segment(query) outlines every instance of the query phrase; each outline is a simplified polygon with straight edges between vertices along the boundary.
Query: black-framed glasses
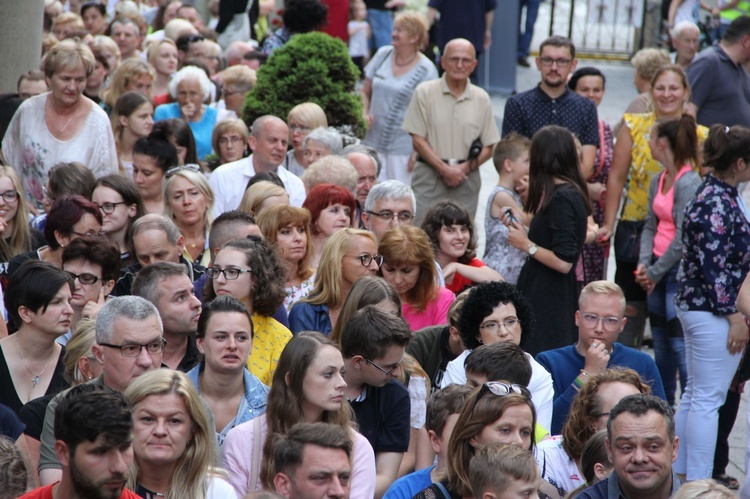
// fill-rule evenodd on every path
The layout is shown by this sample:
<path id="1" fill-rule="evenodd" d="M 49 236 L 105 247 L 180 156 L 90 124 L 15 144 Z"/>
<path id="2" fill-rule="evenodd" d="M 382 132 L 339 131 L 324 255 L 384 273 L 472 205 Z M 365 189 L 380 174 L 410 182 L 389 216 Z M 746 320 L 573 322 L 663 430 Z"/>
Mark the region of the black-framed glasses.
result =
<path id="1" fill-rule="evenodd" d="M 556 59 L 548 57 L 542 57 L 538 60 L 540 60 L 541 64 L 546 67 L 550 67 L 554 64 L 558 64 L 558 67 L 563 68 L 568 67 L 571 63 L 573 59 L 559 58 Z"/>
<path id="2" fill-rule="evenodd" d="M 397 217 L 398 221 L 403 223 L 412 220 L 415 216 L 412 212 L 408 211 L 402 211 L 397 213 L 387 210 L 379 212 L 367 211 L 366 212 L 368 215 L 375 216 L 385 221 L 390 221 Z"/>
<path id="3" fill-rule="evenodd" d="M 365 359 L 367 363 L 368 363 L 373 366 L 384 374 L 391 377 L 393 372 L 400 368 L 403 361 L 403 359 L 400 360 L 392 369 L 388 370 L 387 370 L 376 363 L 369 359 Z"/>
<path id="4" fill-rule="evenodd" d="M 252 273 L 252 269 L 228 268 L 222 269 L 214 267 L 210 267 L 206 269 L 206 274 L 208 278 L 212 279 L 216 279 L 223 273 L 226 280 L 236 280 L 240 274 L 245 273 Z"/>
<path id="5" fill-rule="evenodd" d="M 520 320 L 515 317 L 508 317 L 501 321 L 489 321 L 480 325 L 479 328 L 481 330 L 485 330 L 491 333 L 495 333 L 502 326 L 508 331 L 514 330 L 520 326 Z"/>
<path id="6" fill-rule="evenodd" d="M 597 327 L 601 320 L 604 329 L 610 331 L 615 331 L 619 329 L 622 321 L 619 317 L 609 316 L 611 317 L 602 317 L 592 313 L 579 313 L 585 326 L 590 327 Z"/>
<path id="7" fill-rule="evenodd" d="M 163 352 L 166 343 L 165 339 L 162 338 L 146 344 L 135 344 L 117 345 L 105 343 L 99 343 L 101 346 L 114 349 L 118 349 L 123 357 L 138 357 L 142 349 L 145 349 L 149 355 L 155 355 Z"/>
<path id="8" fill-rule="evenodd" d="M 14 202 L 18 200 L 18 192 L 14 190 L 10 190 L 0 193 L 0 197 L 2 197 L 5 202 L 9 204 Z"/>
<path id="9" fill-rule="evenodd" d="M 90 273 L 75 274 L 75 273 L 68 271 L 63 271 L 74 280 L 78 279 L 81 284 L 89 285 L 97 282 L 101 278 Z"/>
<path id="10" fill-rule="evenodd" d="M 166 171 L 165 176 L 166 178 L 170 178 L 178 172 L 184 170 L 196 172 L 200 172 L 201 170 L 200 165 L 189 163 L 191 164 L 179 165 L 171 168 Z"/>
<path id="11" fill-rule="evenodd" d="M 371 255 L 367 254 L 362 255 L 344 255 L 347 257 L 359 259 L 361 263 L 364 267 L 369 267 L 373 260 L 377 266 L 381 267 L 385 258 L 382 255 L 378 254 Z"/>
<path id="12" fill-rule="evenodd" d="M 98 206 L 101 212 L 105 214 L 112 214 L 115 210 L 118 205 L 128 204 L 124 201 L 122 202 L 106 202 L 99 205 Z"/>

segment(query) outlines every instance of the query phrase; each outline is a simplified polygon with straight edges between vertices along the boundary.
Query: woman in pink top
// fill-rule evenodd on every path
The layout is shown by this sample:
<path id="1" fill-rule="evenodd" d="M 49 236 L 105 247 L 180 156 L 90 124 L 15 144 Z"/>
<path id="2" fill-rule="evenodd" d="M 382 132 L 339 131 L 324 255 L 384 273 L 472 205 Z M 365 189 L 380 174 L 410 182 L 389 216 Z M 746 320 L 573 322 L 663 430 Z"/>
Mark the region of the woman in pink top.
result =
<path id="1" fill-rule="evenodd" d="M 678 264 L 682 256 L 682 223 L 686 205 L 691 201 L 701 183 L 700 176 L 693 170 L 698 157 L 698 142 L 695 119 L 686 114 L 679 118 L 659 121 L 653 126 L 649 141 L 652 156 L 664 167 L 664 171 L 653 177 L 650 186 L 647 220 L 642 235 L 639 262 L 636 273 L 636 281 L 649 292 L 648 303 L 656 362 L 663 382 L 668 404 L 674 405 L 676 385 L 675 378 L 679 369 L 681 392 L 684 392 L 687 376 L 684 338 L 681 324 L 676 315 L 674 300 Z"/>
<path id="2" fill-rule="evenodd" d="M 275 434 L 286 434 L 293 425 L 299 422 L 322 422 L 344 426 L 351 432 L 353 442 L 351 488 L 351 497 L 374 497 L 376 476 L 374 452 L 366 438 L 351 428 L 351 410 L 344 394 L 346 383 L 342 376 L 344 365 L 339 348 L 332 340 L 317 332 L 302 332 L 291 339 L 280 356 L 268 396 L 266 413 L 229 431 L 222 447 L 222 463 L 238 496 L 243 497 L 246 493 L 264 489 L 273 491 L 273 443 Z"/>
<path id="3" fill-rule="evenodd" d="M 394 286 L 399 294 L 402 305 L 402 315 L 413 331 L 429 326 L 447 324 L 447 312 L 455 297 L 452 291 L 438 285 L 437 269 L 434 254 L 429 237 L 421 228 L 405 225 L 399 225 L 383 233 L 379 243 L 378 252 L 383 256 L 384 262 L 380 270 L 384 279 Z"/>

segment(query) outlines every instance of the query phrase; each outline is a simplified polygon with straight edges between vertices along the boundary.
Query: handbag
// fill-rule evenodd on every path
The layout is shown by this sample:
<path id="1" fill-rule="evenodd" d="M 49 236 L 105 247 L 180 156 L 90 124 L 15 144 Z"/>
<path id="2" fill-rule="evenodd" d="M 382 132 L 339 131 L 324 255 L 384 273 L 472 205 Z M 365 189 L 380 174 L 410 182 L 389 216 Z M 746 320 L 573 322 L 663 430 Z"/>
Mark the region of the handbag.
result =
<path id="1" fill-rule="evenodd" d="M 628 263 L 637 263 L 639 260 L 641 235 L 645 224 L 645 220 L 641 221 L 624 221 L 620 220 L 618 224 L 615 233 L 614 247 L 616 260 L 622 261 Z"/>

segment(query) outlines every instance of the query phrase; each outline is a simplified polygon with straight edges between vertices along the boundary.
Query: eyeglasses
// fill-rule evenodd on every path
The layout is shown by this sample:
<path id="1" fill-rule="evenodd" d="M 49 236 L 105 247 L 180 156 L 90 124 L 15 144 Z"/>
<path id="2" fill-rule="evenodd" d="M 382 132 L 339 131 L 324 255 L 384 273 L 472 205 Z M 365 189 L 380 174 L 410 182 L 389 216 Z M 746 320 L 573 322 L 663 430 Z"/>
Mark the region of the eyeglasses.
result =
<path id="1" fill-rule="evenodd" d="M 366 212 L 368 215 L 375 216 L 382 219 L 386 221 L 390 221 L 397 217 L 399 222 L 407 222 L 415 218 L 414 214 L 408 211 L 403 211 L 396 213 L 387 210 L 379 212 L 367 211 Z"/>
<path id="2" fill-rule="evenodd" d="M 373 366 L 384 374 L 391 377 L 393 372 L 400 368 L 403 361 L 403 359 L 400 360 L 392 369 L 388 370 L 385 369 L 376 363 L 368 359 L 365 359 L 367 363 L 371 364 Z"/>
<path id="3" fill-rule="evenodd" d="M 139 357 L 141 350 L 145 348 L 149 355 L 154 355 L 162 353 L 166 344 L 166 340 L 162 338 L 147 344 L 137 344 L 117 345 L 105 343 L 99 343 L 101 346 L 114 349 L 119 349 L 122 357 Z"/>
<path id="4" fill-rule="evenodd" d="M 546 67 L 550 67 L 554 64 L 558 64 L 558 67 L 563 68 L 568 67 L 571 63 L 573 59 L 555 59 L 548 57 L 542 57 L 538 60 L 540 60 L 541 64 Z"/>
<path id="5" fill-rule="evenodd" d="M 229 268 L 221 269 L 214 267 L 210 267 L 206 269 L 206 274 L 208 278 L 212 279 L 216 279 L 223 273 L 226 280 L 236 280 L 240 274 L 245 273 L 251 273 L 253 269 L 249 269 Z"/>
<path id="6" fill-rule="evenodd" d="M 477 400 L 479 400 L 485 392 L 489 391 L 496 396 L 501 397 L 511 394 L 517 394 L 529 399 L 531 398 L 531 394 L 527 387 L 517 384 L 509 384 L 498 381 L 492 381 L 483 384 L 477 396 Z"/>
<path id="7" fill-rule="evenodd" d="M 377 266 L 381 267 L 385 258 L 379 254 L 372 255 L 366 254 L 361 255 L 344 255 L 347 257 L 359 259 L 362 265 L 368 268 L 373 260 Z"/>
<path id="8" fill-rule="evenodd" d="M 601 317 L 595 314 L 589 313 L 581 313 L 580 315 L 585 326 L 590 327 L 597 327 L 600 321 L 601 321 L 605 330 L 611 331 L 615 331 L 619 329 L 621 325 L 621 319 L 617 317 Z"/>
<path id="9" fill-rule="evenodd" d="M 167 170 L 165 174 L 165 178 L 171 178 L 175 174 L 180 171 L 187 170 L 187 171 L 200 172 L 201 170 L 200 166 L 196 164 L 184 164 L 186 165 L 181 165 L 173 167 Z"/>
<path id="10" fill-rule="evenodd" d="M 223 137 L 219 138 L 218 143 L 221 145 L 226 145 L 229 143 L 235 144 L 236 143 L 241 143 L 245 140 L 241 137 L 237 136 L 232 136 L 230 137 Z"/>
<path id="11" fill-rule="evenodd" d="M 18 200 L 18 195 L 17 191 L 13 190 L 10 190 L 0 193 L 0 197 L 2 197 L 5 202 L 10 204 Z"/>
<path id="12" fill-rule="evenodd" d="M 115 210 L 118 205 L 126 204 L 126 202 L 122 201 L 124 202 L 106 202 L 100 205 L 98 205 L 100 210 L 105 214 L 112 214 Z"/>
<path id="13" fill-rule="evenodd" d="M 66 271 L 64 272 L 74 280 L 78 279 L 81 284 L 89 285 L 97 282 L 101 278 L 89 273 L 76 274 L 72 272 Z"/>
<path id="14" fill-rule="evenodd" d="M 518 318 L 514 317 L 509 317 L 501 321 L 489 321 L 480 325 L 478 329 L 489 331 L 487 332 L 493 333 L 497 332 L 500 327 L 502 326 L 508 331 L 514 330 L 516 327 L 520 326 L 520 322 Z"/>
<path id="15" fill-rule="evenodd" d="M 306 133 L 310 131 L 310 127 L 304 125 L 300 125 L 292 124 L 294 125 L 289 125 L 289 129 L 292 133 L 297 132 Z"/>

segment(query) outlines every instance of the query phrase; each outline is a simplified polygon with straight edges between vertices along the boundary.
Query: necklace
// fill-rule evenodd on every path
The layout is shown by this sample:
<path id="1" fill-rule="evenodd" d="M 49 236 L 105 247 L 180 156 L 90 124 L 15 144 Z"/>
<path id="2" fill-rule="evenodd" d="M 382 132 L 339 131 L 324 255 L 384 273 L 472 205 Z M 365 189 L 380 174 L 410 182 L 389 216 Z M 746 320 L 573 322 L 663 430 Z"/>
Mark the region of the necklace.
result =
<path id="1" fill-rule="evenodd" d="M 40 378 L 46 371 L 49 365 L 49 359 L 44 368 L 41 372 L 37 374 L 32 371 L 26 364 L 23 359 L 22 353 L 20 347 L 18 343 L 17 336 L 14 336 L 15 342 L 16 347 L 19 355 L 19 359 L 24 367 L 33 377 L 31 381 L 34 387 L 40 383 Z"/>
<path id="2" fill-rule="evenodd" d="M 405 63 L 401 64 L 398 62 L 399 54 L 396 54 L 395 58 L 394 59 L 394 64 L 399 67 L 403 67 L 407 66 L 413 62 L 417 57 L 419 55 L 419 51 L 417 51 L 410 60 Z"/>

